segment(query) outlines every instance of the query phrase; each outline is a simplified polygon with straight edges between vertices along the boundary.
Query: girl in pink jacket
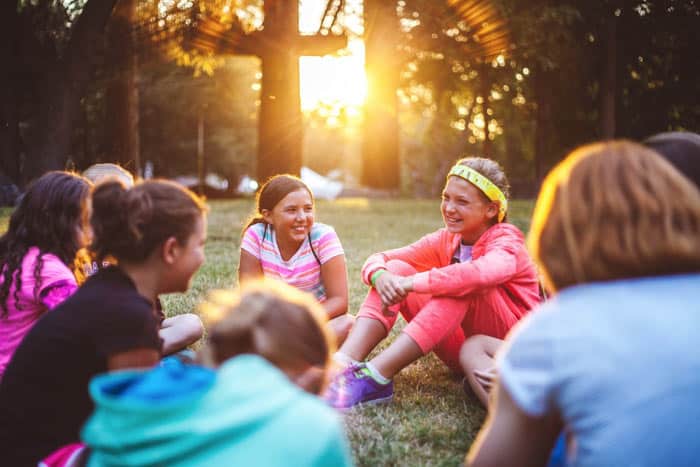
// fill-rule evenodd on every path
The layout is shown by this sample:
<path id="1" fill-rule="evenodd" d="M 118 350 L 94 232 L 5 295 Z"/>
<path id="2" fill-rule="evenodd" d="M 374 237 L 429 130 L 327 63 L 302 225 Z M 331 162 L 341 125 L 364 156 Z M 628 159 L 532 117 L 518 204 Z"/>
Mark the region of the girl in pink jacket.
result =
<path id="1" fill-rule="evenodd" d="M 332 406 L 342 410 L 364 403 L 389 402 L 393 396 L 392 378 L 402 369 L 432 350 L 452 370 L 461 373 L 459 351 L 466 338 L 477 334 L 503 339 L 513 325 L 539 302 L 538 280 L 535 268 L 526 250 L 523 235 L 515 226 L 506 223 L 508 180 L 497 162 L 483 158 L 464 158 L 450 170 L 442 196 L 441 210 L 445 227 L 424 237 L 408 246 L 375 254 L 368 258 L 362 269 L 362 279 L 371 288 L 357 315 L 357 320 L 348 338 L 335 355 L 335 359 L 346 368 L 332 380 L 325 397 Z M 401 334 L 384 350 L 369 361 L 363 359 L 388 335 L 400 313 L 408 323 Z"/>

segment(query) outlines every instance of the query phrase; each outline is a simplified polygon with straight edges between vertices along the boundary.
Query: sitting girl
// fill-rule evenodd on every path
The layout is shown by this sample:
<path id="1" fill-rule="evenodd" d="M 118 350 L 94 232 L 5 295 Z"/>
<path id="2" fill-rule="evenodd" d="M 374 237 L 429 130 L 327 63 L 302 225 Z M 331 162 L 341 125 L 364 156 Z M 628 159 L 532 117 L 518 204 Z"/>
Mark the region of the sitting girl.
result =
<path id="1" fill-rule="evenodd" d="M 17 347 L 30 329 L 45 312 L 54 308 L 77 290 L 78 285 L 72 269 L 78 250 L 85 245 L 86 203 L 91 185 L 85 178 L 66 172 L 53 171 L 45 174 L 30 185 L 10 219 L 8 231 L 0 238 L 0 263 L 2 270 L 0 277 L 0 380 Z"/>
<path id="2" fill-rule="evenodd" d="M 535 313 L 527 317 L 508 338 L 499 357 L 498 379 L 488 418 L 469 454 L 469 465 L 544 465 L 562 428 L 567 433 L 566 465 L 615 466 L 696 465 L 699 454 L 696 425 L 700 415 L 700 353 L 696 350 L 700 318 L 696 296 L 700 286 L 700 191 L 657 154 L 633 142 L 613 141 L 585 146 L 574 151 L 547 176 L 535 207 L 528 245 L 542 269 L 546 288 L 555 295 Z"/>
<path id="3" fill-rule="evenodd" d="M 325 312 L 311 296 L 281 282 L 247 282 L 240 293 L 221 291 L 210 295 L 210 302 L 203 305 L 202 312 L 216 321 L 209 331 L 209 341 L 199 355 L 206 367 L 182 364 L 178 359 L 166 359 L 162 365 L 148 372 L 124 372 L 98 376 L 90 384 L 90 392 L 95 401 L 96 410 L 83 431 L 83 439 L 91 450 L 87 465 L 134 466 L 166 465 L 174 467 L 248 465 L 271 466 L 349 466 L 351 462 L 341 424 L 334 412 L 314 396 L 323 388 L 333 343 L 325 328 Z"/>
<path id="4" fill-rule="evenodd" d="M 347 409 L 358 404 L 388 401 L 393 397 L 393 377 L 402 369 L 432 350 L 453 371 L 460 372 L 459 351 L 466 337 L 479 334 L 503 339 L 512 326 L 539 302 L 538 283 L 535 268 L 526 251 L 522 233 L 514 226 L 505 222 L 507 211 L 508 182 L 499 165 L 492 160 L 481 158 L 467 158 L 461 160 L 450 170 L 442 196 L 441 210 L 445 227 L 408 246 L 371 255 L 362 268 L 363 281 L 372 287 L 358 313 L 355 326 L 335 357 L 338 362 L 348 367 L 335 377 L 326 395 L 328 402 L 337 409 Z M 396 321 L 398 312 L 409 322 L 401 334 L 384 350 L 367 363 L 362 361 L 386 337 Z"/>
<path id="5" fill-rule="evenodd" d="M 314 201 L 312 192 L 299 178 L 289 175 L 277 175 L 268 180 L 259 191 L 256 200 L 256 214 L 243 229 L 240 254 L 239 281 L 262 276 L 279 279 L 301 290 L 311 293 L 324 307 L 337 342 L 343 343 L 353 323 L 353 317 L 347 314 L 348 300 L 347 273 L 344 253 L 337 235 L 331 226 L 314 222 Z"/>
<path id="6" fill-rule="evenodd" d="M 156 316 L 160 324 L 159 335 L 163 342 L 162 353 L 166 356 L 184 350 L 202 337 L 204 329 L 200 319 L 195 313 L 184 313 L 167 317 L 162 307 L 160 300 L 156 298 L 155 305 Z M 91 166 L 83 172 L 83 176 L 96 184 L 109 179 L 116 179 L 122 182 L 126 188 L 134 187 L 134 180 L 132 174 L 122 167 L 111 163 L 99 163 Z M 96 261 L 92 261 L 87 250 L 82 250 L 84 278 L 97 272 L 101 266 Z M 103 260 L 102 266 L 109 265 L 114 259 Z"/>
<path id="7" fill-rule="evenodd" d="M 109 255 L 117 259 L 117 265 L 102 269 L 86 281 L 77 292 L 37 322 L 18 347 L 0 383 L 0 449 L 3 453 L 3 464 L 17 466 L 32 465 L 58 447 L 78 440 L 80 427 L 94 409 L 86 389 L 91 376 L 110 370 L 150 367 L 160 361 L 161 345 L 153 306 L 159 294 L 186 291 L 193 274 L 203 262 L 206 231 L 205 207 L 192 193 L 170 181 L 147 181 L 127 190 L 119 181 L 107 181 L 96 187 L 93 194 L 91 223 L 94 237 L 91 248 L 99 261 Z"/>

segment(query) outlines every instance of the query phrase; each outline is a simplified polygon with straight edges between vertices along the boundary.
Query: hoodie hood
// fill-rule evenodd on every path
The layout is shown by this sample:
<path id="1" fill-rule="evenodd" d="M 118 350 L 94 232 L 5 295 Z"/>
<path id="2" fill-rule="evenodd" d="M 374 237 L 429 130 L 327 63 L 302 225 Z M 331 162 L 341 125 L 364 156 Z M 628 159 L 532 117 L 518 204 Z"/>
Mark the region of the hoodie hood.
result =
<path id="1" fill-rule="evenodd" d="M 328 427 L 327 432 L 338 434 L 336 414 L 327 414 L 328 409 L 316 399 L 292 385 L 284 374 L 258 355 L 244 355 L 228 360 L 216 371 L 196 365 L 185 365 L 175 359 L 167 359 L 159 366 L 147 372 L 123 372 L 98 376 L 90 383 L 90 393 L 95 402 L 95 412 L 83 429 L 83 441 L 93 450 L 87 465 L 134 466 L 160 465 L 177 466 L 246 464 L 253 461 L 252 454 L 275 445 L 275 451 L 262 456 L 256 465 L 284 465 L 284 459 L 294 465 L 293 455 L 314 456 L 314 447 L 304 446 L 304 453 L 289 452 L 282 439 L 277 450 L 275 437 L 289 437 L 289 424 L 302 424 L 310 419 Z M 301 465 L 313 465 L 301 458 Z M 298 448 L 288 440 L 292 451 Z M 291 428 L 301 430 L 309 428 L 300 426 Z"/>

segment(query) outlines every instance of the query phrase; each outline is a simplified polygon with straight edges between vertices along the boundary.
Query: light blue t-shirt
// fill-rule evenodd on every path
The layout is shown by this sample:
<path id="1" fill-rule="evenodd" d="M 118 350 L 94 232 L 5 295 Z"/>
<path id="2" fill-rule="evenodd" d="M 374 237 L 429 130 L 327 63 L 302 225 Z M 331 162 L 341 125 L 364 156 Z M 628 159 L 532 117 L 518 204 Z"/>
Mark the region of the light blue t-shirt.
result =
<path id="1" fill-rule="evenodd" d="M 572 439 L 568 451 L 568 464 L 579 466 L 687 466 L 700 464 L 700 310 L 700 273 L 590 284 L 566 289 L 521 322 L 510 337 L 499 356 L 500 382 L 519 407 L 534 417 L 558 410 Z"/>

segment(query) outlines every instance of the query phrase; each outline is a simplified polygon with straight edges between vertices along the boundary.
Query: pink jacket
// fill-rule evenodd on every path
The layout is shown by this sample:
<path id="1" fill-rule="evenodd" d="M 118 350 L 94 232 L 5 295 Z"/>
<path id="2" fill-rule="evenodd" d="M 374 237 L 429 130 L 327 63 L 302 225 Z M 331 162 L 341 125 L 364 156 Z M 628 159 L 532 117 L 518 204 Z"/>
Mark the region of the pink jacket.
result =
<path id="1" fill-rule="evenodd" d="M 451 234 L 444 228 L 423 237 L 412 245 L 371 255 L 362 267 L 362 278 L 366 285 L 370 285 L 370 276 L 376 271 L 385 267 L 386 262 L 393 259 L 401 260 L 413 266 L 419 272 L 414 277 L 414 292 L 439 296 L 464 296 L 491 287 L 496 287 L 503 293 L 504 303 L 512 304 L 510 310 L 521 316 L 540 302 L 538 279 L 535 267 L 526 250 L 523 233 L 516 227 L 507 223 L 499 223 L 488 229 L 473 246 L 471 262 L 450 264 L 461 238 L 459 234 Z"/>

